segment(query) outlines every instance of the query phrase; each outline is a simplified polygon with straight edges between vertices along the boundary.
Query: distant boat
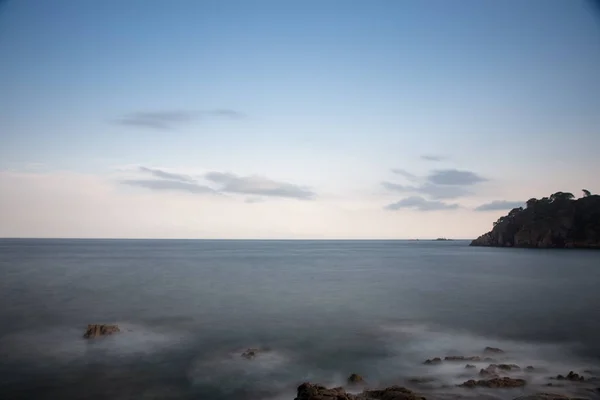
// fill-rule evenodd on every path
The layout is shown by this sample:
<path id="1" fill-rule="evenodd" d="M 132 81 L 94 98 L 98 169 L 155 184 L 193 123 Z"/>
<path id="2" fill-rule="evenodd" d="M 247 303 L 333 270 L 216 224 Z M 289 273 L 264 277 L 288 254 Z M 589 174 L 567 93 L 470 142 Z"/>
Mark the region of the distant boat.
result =
<path id="1" fill-rule="evenodd" d="M 452 239 L 444 238 L 438 238 L 434 240 L 438 241 L 452 241 Z"/>

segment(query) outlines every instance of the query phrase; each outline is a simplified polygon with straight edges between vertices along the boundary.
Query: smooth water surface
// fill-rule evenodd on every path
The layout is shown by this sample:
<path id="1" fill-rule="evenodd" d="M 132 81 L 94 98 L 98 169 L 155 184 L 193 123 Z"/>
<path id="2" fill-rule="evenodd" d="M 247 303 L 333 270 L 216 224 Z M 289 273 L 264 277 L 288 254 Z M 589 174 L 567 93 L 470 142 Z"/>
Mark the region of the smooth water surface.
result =
<path id="1" fill-rule="evenodd" d="M 574 368 L 597 368 L 600 362 L 600 251 L 472 248 L 464 241 L 232 241 L 138 240 L 29 240 L 3 239 L 0 248 L 0 398 L 63 399 L 293 399 L 296 386 L 304 380 L 339 385 L 350 372 L 362 373 L 373 384 L 401 383 L 408 376 L 435 374 L 452 384 L 462 381 L 450 366 L 433 371 L 422 365 L 423 359 L 453 354 L 471 355 L 489 344 L 509 349 L 520 362 L 544 364 L 549 372 L 565 373 Z M 89 341 L 81 339 L 87 323 L 118 323 L 124 332 L 110 337 Z M 240 352 L 249 347 L 264 347 L 270 350 L 251 361 L 240 358 Z"/>

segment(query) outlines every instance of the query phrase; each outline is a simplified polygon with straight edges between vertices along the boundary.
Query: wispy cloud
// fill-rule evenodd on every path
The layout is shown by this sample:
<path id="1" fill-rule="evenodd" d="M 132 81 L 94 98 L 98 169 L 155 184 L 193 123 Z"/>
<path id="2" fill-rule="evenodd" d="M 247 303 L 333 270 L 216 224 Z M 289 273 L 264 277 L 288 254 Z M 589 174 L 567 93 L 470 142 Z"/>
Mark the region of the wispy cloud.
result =
<path id="1" fill-rule="evenodd" d="M 292 198 L 304 200 L 308 200 L 315 197 L 315 193 L 308 188 L 301 186 L 285 182 L 281 182 L 258 176 L 239 176 L 231 173 L 215 172 L 210 172 L 205 175 L 206 179 L 221 186 L 219 190 L 223 192 L 273 197 Z"/>
<path id="2" fill-rule="evenodd" d="M 391 170 L 394 174 L 398 174 L 411 181 L 417 180 L 418 178 L 415 174 L 411 173 L 408 170 L 396 168 Z"/>
<path id="3" fill-rule="evenodd" d="M 399 201 L 388 205 L 384 207 L 387 210 L 393 211 L 406 208 L 421 211 L 428 211 L 447 210 L 456 209 L 459 207 L 458 204 L 448 204 L 440 201 L 428 200 L 422 197 L 418 196 L 412 196 L 403 199 Z"/>
<path id="4" fill-rule="evenodd" d="M 417 193 L 429 196 L 435 199 L 453 199 L 470 195 L 471 192 L 463 187 L 450 185 L 435 185 L 430 183 L 426 183 L 421 185 L 403 185 L 391 182 L 384 181 L 382 184 L 387 190 L 403 193 Z"/>
<path id="5" fill-rule="evenodd" d="M 216 194 L 217 192 L 212 188 L 192 182 L 185 182 L 173 180 L 159 179 L 129 179 L 127 180 L 122 180 L 121 183 L 126 185 L 135 186 L 157 191 L 180 191 L 195 194 Z"/>
<path id="6" fill-rule="evenodd" d="M 421 159 L 428 161 L 438 162 L 443 161 L 447 159 L 447 157 L 442 155 L 426 154 L 420 156 Z"/>
<path id="7" fill-rule="evenodd" d="M 164 130 L 171 129 L 178 125 L 189 122 L 194 119 L 195 114 L 185 111 L 155 111 L 153 112 L 138 112 L 129 114 L 119 118 L 116 122 L 122 125 L 132 126 L 160 130 Z"/>
<path id="8" fill-rule="evenodd" d="M 483 204 L 475 208 L 475 211 L 491 211 L 506 210 L 510 210 L 514 208 L 522 207 L 526 202 L 519 201 L 495 200 L 489 203 Z"/>
<path id="9" fill-rule="evenodd" d="M 191 176 L 183 174 L 170 172 L 160 169 L 152 168 L 141 166 L 137 167 L 141 172 L 148 173 L 158 178 L 177 181 L 186 182 L 196 182 Z"/>
<path id="10" fill-rule="evenodd" d="M 134 171 L 153 178 L 142 179 L 138 178 L 121 180 L 122 184 L 141 187 L 157 191 L 179 191 L 196 194 L 236 194 L 249 195 L 244 202 L 253 203 L 264 201 L 268 197 L 288 198 L 306 200 L 314 198 L 316 193 L 306 187 L 286 182 L 281 182 L 258 176 L 241 176 L 230 173 L 219 172 L 213 171 L 205 174 L 197 179 L 187 174 L 169 171 L 162 169 L 143 166 L 138 166 L 128 171 Z"/>
<path id="11" fill-rule="evenodd" d="M 242 119 L 245 115 L 238 111 L 230 109 L 215 109 L 213 110 L 190 111 L 188 110 L 174 110 L 152 111 L 131 113 L 121 117 L 116 120 L 117 124 L 158 130 L 169 130 L 189 122 L 200 119 L 207 118 L 236 119 Z"/>
<path id="12" fill-rule="evenodd" d="M 431 183 L 441 185 L 466 185 L 464 186 L 473 185 L 482 182 L 487 181 L 487 179 L 473 172 L 453 169 L 446 169 L 444 170 L 438 170 L 434 171 L 427 176 L 427 180 Z"/>

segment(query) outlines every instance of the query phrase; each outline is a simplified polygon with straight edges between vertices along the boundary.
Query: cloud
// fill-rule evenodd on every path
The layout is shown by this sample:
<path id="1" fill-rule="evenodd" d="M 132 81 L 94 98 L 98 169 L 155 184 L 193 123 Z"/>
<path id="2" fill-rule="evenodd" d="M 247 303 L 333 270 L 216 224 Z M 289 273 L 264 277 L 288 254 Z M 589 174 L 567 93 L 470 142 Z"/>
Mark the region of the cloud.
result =
<path id="1" fill-rule="evenodd" d="M 446 210 L 457 209 L 459 206 L 456 204 L 448 204 L 443 202 L 437 201 L 426 200 L 425 198 L 418 196 L 412 196 L 403 199 L 395 203 L 390 204 L 384 207 L 387 210 L 393 211 L 405 208 L 414 209 L 420 211 L 427 211 Z"/>
<path id="2" fill-rule="evenodd" d="M 489 211 L 506 210 L 510 210 L 514 208 L 522 207 L 526 203 L 523 201 L 515 201 L 498 200 L 483 204 L 475 208 L 475 211 Z"/>
<path id="3" fill-rule="evenodd" d="M 453 169 L 448 169 L 444 170 L 438 170 L 434 171 L 427 176 L 427 180 L 431 183 L 441 185 L 462 185 L 466 186 L 471 185 L 482 182 L 487 181 L 487 179 L 482 177 L 475 173 L 470 171 L 465 171 Z"/>
<path id="4" fill-rule="evenodd" d="M 124 125 L 148 128 L 159 130 L 165 130 L 174 128 L 177 125 L 191 121 L 194 117 L 193 113 L 182 111 L 158 111 L 156 112 L 139 112 L 126 115 L 117 120 L 117 123 Z"/>
<path id="5" fill-rule="evenodd" d="M 194 183 L 196 181 L 191 177 L 187 175 L 183 174 L 168 172 L 160 169 L 152 168 L 141 166 L 137 167 L 141 172 L 148 173 L 158 178 L 177 181 Z"/>
<path id="6" fill-rule="evenodd" d="M 192 111 L 161 111 L 139 112 L 128 114 L 116 120 L 118 124 L 152 129 L 157 130 L 168 130 L 180 125 L 199 119 L 205 118 L 240 119 L 244 117 L 244 114 L 238 111 L 230 109 L 213 109 L 215 110 Z"/>
<path id="7" fill-rule="evenodd" d="M 402 169 L 392 169 L 391 171 L 395 174 L 401 175 L 402 176 L 409 180 L 413 181 L 419 178 L 415 175 L 406 170 Z"/>
<path id="8" fill-rule="evenodd" d="M 447 158 L 446 156 L 429 154 L 424 154 L 426 155 L 421 155 L 421 157 L 420 158 L 427 161 L 432 161 L 437 162 L 446 160 Z"/>
<path id="9" fill-rule="evenodd" d="M 316 194 L 307 188 L 286 182 L 280 182 L 257 176 L 249 176 L 245 177 L 236 175 L 231 173 L 214 172 L 210 172 L 205 175 L 206 179 L 221 186 L 219 190 L 223 192 L 252 195 L 273 197 L 292 198 L 304 200 L 312 199 Z"/>
<path id="10" fill-rule="evenodd" d="M 127 185 L 141 187 L 157 191 L 181 191 L 196 194 L 216 194 L 217 192 L 213 189 L 207 186 L 201 185 L 194 182 L 185 182 L 173 180 L 159 179 L 129 179 L 127 180 L 121 180 L 120 183 Z"/>
<path id="11" fill-rule="evenodd" d="M 391 182 L 383 181 L 382 185 L 389 190 L 404 193 L 417 193 L 426 195 L 431 197 L 434 199 L 452 199 L 467 196 L 473 193 L 460 186 L 444 185 L 436 185 L 428 183 L 419 186 L 398 184 Z"/>

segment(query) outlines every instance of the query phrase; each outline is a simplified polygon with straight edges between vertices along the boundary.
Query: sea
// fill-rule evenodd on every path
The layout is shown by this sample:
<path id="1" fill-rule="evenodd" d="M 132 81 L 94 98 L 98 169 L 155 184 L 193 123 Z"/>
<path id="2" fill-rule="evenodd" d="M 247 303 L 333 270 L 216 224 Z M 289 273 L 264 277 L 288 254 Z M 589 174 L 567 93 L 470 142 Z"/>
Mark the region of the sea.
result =
<path id="1" fill-rule="evenodd" d="M 589 376 L 600 375 L 600 251 L 554 250 L 469 247 L 468 241 L 307 241 L 199 240 L 95 240 L 1 239 L 0 244 L 0 399 L 152 399 L 293 400 L 302 381 L 332 386 L 347 386 L 348 392 L 360 392 L 364 387 L 349 387 L 345 381 L 352 372 L 362 375 L 366 387 L 406 386 L 432 398 L 510 398 L 544 389 L 552 376 L 573 371 Z M 524 389 L 478 391 L 457 387 L 472 375 L 462 362 L 444 362 L 439 365 L 423 365 L 425 359 L 453 355 L 480 356 L 487 345 L 502 349 L 497 361 L 535 367 Z M 94 339 L 82 338 L 88 324 L 119 324 L 121 333 Z M 582 391 L 581 387 L 555 385 L 552 391 Z M 240 355 L 247 349 L 258 348 L 256 357 L 248 360 Z M 475 373 L 490 364 L 476 361 Z M 586 386 L 587 398 L 595 398 L 594 391 Z"/>

